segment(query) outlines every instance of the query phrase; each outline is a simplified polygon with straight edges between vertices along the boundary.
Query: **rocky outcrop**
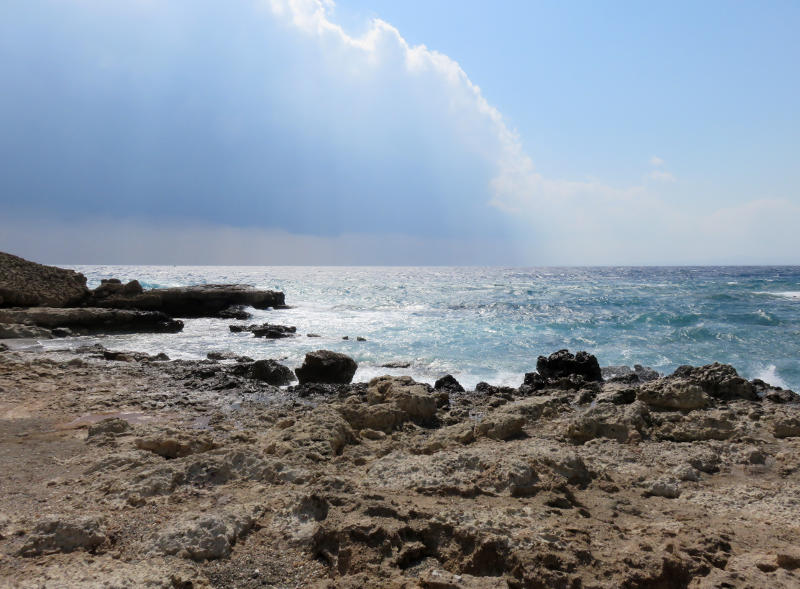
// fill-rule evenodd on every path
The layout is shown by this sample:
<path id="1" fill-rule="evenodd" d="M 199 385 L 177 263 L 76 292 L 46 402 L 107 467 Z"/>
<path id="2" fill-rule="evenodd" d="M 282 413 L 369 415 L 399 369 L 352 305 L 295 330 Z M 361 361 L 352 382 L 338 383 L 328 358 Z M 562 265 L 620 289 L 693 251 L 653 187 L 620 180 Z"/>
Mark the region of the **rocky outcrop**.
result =
<path id="1" fill-rule="evenodd" d="M 602 382 L 602 374 L 596 357 L 584 351 L 580 351 L 573 355 L 568 350 L 564 349 L 547 356 L 539 356 L 537 360 L 537 372 L 526 373 L 523 384 L 525 393 L 535 392 L 548 388 L 571 389 L 578 390 L 588 383 Z"/>
<path id="2" fill-rule="evenodd" d="M 242 305 L 260 309 L 285 307 L 284 293 L 267 290 L 258 290 L 246 285 L 228 284 L 210 284 L 193 286 L 153 289 L 138 293 L 114 292 L 102 291 L 98 294 L 93 294 L 87 305 L 106 308 L 159 311 L 174 317 L 212 317 L 226 314 L 231 306 Z"/>
<path id="3" fill-rule="evenodd" d="M 306 354 L 303 365 L 295 370 L 298 379 L 300 384 L 311 383 L 318 383 L 345 384 L 350 383 L 357 369 L 357 364 L 353 359 L 346 355 L 326 350 L 320 350 Z"/>
<path id="4" fill-rule="evenodd" d="M 86 287 L 86 277 L 74 271 L 35 263 L 13 255 L 0 252 L 0 307 L 48 306 L 57 307 L 65 307 L 79 305 L 89 297 L 89 291 Z"/>
<path id="5" fill-rule="evenodd" d="M 183 322 L 170 318 L 162 312 L 97 308 L 66 308 L 33 307 L 25 309 L 0 309 L 0 323 L 27 324 L 49 329 L 58 328 L 67 328 L 76 333 L 138 332 L 177 332 L 182 330 Z"/>

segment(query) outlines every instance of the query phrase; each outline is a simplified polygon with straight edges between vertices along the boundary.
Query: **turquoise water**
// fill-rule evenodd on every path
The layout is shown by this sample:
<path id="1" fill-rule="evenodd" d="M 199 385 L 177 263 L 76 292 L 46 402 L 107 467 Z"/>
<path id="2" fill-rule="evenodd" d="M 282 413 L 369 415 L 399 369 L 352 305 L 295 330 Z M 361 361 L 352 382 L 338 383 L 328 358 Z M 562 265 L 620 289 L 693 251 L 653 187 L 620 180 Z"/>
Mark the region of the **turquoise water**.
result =
<path id="1" fill-rule="evenodd" d="M 110 348 L 165 352 L 174 358 L 201 358 L 211 350 L 228 350 L 258 358 L 279 358 L 292 367 L 299 365 L 305 352 L 321 348 L 345 352 L 359 361 L 358 380 L 385 373 L 409 374 L 428 382 L 448 372 L 470 387 L 482 379 L 494 384 L 520 385 L 524 372 L 534 370 L 537 356 L 563 348 L 584 349 L 598 356 L 601 365 L 644 363 L 666 373 L 683 363 L 696 365 L 717 361 L 731 363 L 747 378 L 761 378 L 777 385 L 800 390 L 800 267 L 597 268 L 271 267 L 74 266 L 87 276 L 92 287 L 102 278 L 139 279 L 145 287 L 232 282 L 285 291 L 290 310 L 254 312 L 253 322 L 271 322 L 297 326 L 300 337 L 271 342 L 229 332 L 227 325 L 235 322 L 213 319 L 187 320 L 183 334 L 148 334 L 76 339 L 66 345 L 100 342 Z M 390 361 L 410 361 L 409 369 L 386 369 L 379 366 Z M 320 334 L 321 338 L 305 338 L 306 333 Z M 63 339 L 45 345 L 64 346 Z M 357 335 L 368 341 L 355 342 Z"/>

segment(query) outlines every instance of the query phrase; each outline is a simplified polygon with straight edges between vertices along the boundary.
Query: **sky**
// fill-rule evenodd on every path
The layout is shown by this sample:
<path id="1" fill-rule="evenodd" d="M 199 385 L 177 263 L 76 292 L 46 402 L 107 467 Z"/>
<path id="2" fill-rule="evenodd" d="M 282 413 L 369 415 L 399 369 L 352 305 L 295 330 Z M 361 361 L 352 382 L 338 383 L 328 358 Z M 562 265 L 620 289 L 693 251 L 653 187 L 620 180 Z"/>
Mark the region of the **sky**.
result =
<path id="1" fill-rule="evenodd" d="M 800 264 L 800 114 L 796 105 L 800 89 L 800 4 L 793 1 L 622 2 L 303 0 L 29 0 L 0 2 L 0 249 L 47 263 L 222 264 L 579 265 Z"/>

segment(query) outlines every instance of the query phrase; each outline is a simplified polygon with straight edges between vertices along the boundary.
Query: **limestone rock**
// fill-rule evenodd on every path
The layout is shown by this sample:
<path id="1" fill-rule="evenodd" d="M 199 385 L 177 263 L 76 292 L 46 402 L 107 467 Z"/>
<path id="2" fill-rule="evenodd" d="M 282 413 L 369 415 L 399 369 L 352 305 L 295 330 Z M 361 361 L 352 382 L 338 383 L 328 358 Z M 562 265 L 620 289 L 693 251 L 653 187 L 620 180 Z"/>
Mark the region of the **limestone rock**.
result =
<path id="1" fill-rule="evenodd" d="M 796 416 L 785 415 L 777 419 L 773 425 L 773 433 L 776 438 L 800 437 L 800 417 Z"/>
<path id="2" fill-rule="evenodd" d="M 44 328 L 32 325 L 8 323 L 0 323 L 0 339 L 52 339 L 54 336 L 51 330 Z"/>
<path id="3" fill-rule="evenodd" d="M 715 399 L 726 400 L 742 399 L 755 401 L 759 400 L 754 387 L 751 383 L 739 376 L 734 367 L 729 365 L 716 363 L 699 367 L 681 366 L 668 378 L 683 379 L 698 385 L 705 392 Z"/>
<path id="4" fill-rule="evenodd" d="M 92 550 L 103 544 L 107 539 L 103 519 L 95 516 L 82 516 L 71 518 L 56 516 L 50 516 L 36 524 L 35 528 L 22 547 L 19 552 L 23 556 L 37 556 L 42 554 L 58 552 L 71 552 L 77 550 Z"/>
<path id="5" fill-rule="evenodd" d="M 572 419 L 567 428 L 566 434 L 569 439 L 576 443 L 582 444 L 592 439 L 600 437 L 613 439 L 620 442 L 627 442 L 634 432 L 641 435 L 646 430 L 649 413 L 646 406 L 640 401 L 627 406 L 620 406 L 604 403 L 590 408 L 580 415 Z"/>
<path id="6" fill-rule="evenodd" d="M 702 414 L 688 415 L 677 421 L 667 421 L 656 428 L 653 433 L 657 439 L 668 440 L 679 442 L 691 442 L 707 440 L 727 440 L 734 436 L 737 431 L 735 418 L 728 411 L 720 410 L 709 410 Z"/>
<path id="7" fill-rule="evenodd" d="M 661 379 L 647 383 L 640 388 L 637 394 L 637 398 L 650 407 L 656 409 L 678 410 L 685 411 L 709 407 L 712 402 L 711 398 L 698 384 L 694 384 L 690 379 Z"/>
<path id="8" fill-rule="evenodd" d="M 223 558 L 229 555 L 234 544 L 253 528 L 257 519 L 263 512 L 262 508 L 251 507 L 237 510 L 236 512 L 196 514 L 186 516 L 173 523 L 153 538 L 153 552 L 169 555 L 174 555 L 198 561 Z"/>
<path id="9" fill-rule="evenodd" d="M 110 417 L 88 427 L 88 437 L 91 438 L 104 435 L 117 435 L 131 431 L 132 429 L 131 425 L 126 421 L 118 417 Z"/>
<path id="10" fill-rule="evenodd" d="M 135 444 L 138 449 L 152 452 L 166 458 L 172 459 L 208 451 L 217 447 L 208 434 L 192 434 L 167 428 L 136 439 Z"/>
<path id="11" fill-rule="evenodd" d="M 13 255 L 0 252 L 0 306 L 9 307 L 26 307 L 31 306 L 64 307 L 79 305 L 89 296 L 85 276 L 74 271 L 35 263 Z"/>

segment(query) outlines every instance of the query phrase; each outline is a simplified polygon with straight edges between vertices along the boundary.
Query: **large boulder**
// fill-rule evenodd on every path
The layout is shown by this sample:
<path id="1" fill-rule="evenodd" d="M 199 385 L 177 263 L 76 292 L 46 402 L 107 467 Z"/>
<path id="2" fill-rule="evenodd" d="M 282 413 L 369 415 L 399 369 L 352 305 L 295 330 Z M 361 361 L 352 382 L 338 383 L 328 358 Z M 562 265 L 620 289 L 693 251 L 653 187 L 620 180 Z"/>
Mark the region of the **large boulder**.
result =
<path id="1" fill-rule="evenodd" d="M 122 309 L 136 309 L 158 311 L 177 317 L 209 317 L 218 316 L 232 306 L 237 305 L 251 306 L 260 309 L 285 307 L 285 301 L 283 292 L 255 289 L 251 286 L 238 284 L 210 284 L 146 290 L 138 293 L 122 291 L 107 294 L 103 291 L 103 296 L 93 296 L 88 304 L 99 307 Z"/>
<path id="2" fill-rule="evenodd" d="M 266 383 L 275 386 L 284 386 L 289 384 L 296 379 L 294 373 L 287 367 L 271 359 L 255 361 L 250 367 L 248 375 L 249 377 Z"/>
<path id="3" fill-rule="evenodd" d="M 319 350 L 306 354 L 303 365 L 295 370 L 299 383 L 321 383 L 344 384 L 350 383 L 357 369 L 357 364 L 353 359 L 346 355 L 326 350 Z"/>
<path id="4" fill-rule="evenodd" d="M 13 255 L 0 252 L 0 306 L 9 307 L 43 306 L 66 307 L 80 304 L 90 295 L 86 285 L 86 277 L 74 271 L 35 263 Z"/>
<path id="5" fill-rule="evenodd" d="M 0 309 L 0 323 L 28 324 L 49 329 L 58 328 L 68 328 L 79 333 L 136 332 L 177 332 L 182 330 L 183 322 L 175 320 L 160 312 L 96 308 L 64 308 L 35 307 L 26 309 Z"/>
<path id="6" fill-rule="evenodd" d="M 566 349 L 562 349 L 547 357 L 539 356 L 537 360 L 537 371 L 544 379 L 558 379 L 573 376 L 581 376 L 587 381 L 602 381 L 602 376 L 600 366 L 595 356 L 581 350 L 574 355 Z"/>

